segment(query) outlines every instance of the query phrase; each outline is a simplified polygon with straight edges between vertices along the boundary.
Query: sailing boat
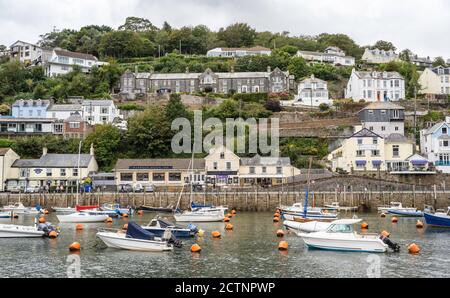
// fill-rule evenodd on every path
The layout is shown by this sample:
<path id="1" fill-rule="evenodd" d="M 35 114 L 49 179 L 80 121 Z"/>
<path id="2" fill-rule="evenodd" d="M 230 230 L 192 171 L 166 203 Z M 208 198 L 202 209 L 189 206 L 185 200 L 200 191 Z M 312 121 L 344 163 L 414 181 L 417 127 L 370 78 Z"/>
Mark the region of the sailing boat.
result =
<path id="1" fill-rule="evenodd" d="M 216 222 L 223 221 L 225 217 L 225 211 L 224 207 L 217 208 L 213 207 L 192 208 L 193 204 L 193 185 L 192 181 L 194 165 L 194 152 L 193 152 L 191 161 L 189 167 L 191 169 L 190 190 L 190 203 L 191 211 L 177 212 L 174 213 L 174 217 L 177 222 Z M 178 211 L 184 188 L 184 184 L 180 193 L 176 208 Z"/>

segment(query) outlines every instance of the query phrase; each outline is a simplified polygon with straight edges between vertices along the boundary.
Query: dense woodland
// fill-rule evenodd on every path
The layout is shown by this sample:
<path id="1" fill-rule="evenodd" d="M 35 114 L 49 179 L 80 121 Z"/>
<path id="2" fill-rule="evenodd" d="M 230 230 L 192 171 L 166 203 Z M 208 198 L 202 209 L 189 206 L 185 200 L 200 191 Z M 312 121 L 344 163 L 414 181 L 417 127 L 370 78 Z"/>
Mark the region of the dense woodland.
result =
<path id="1" fill-rule="evenodd" d="M 159 28 L 146 19 L 130 17 L 118 29 L 94 25 L 84 27 L 79 30 L 65 29 L 40 35 L 39 45 L 43 47 L 57 47 L 94 55 L 111 64 L 98 68 L 94 67 L 88 75 L 77 69 L 66 75 L 53 78 L 46 78 L 42 67 L 30 67 L 0 57 L 0 114 L 7 115 L 10 111 L 9 105 L 16 99 L 52 99 L 56 102 L 63 102 L 70 96 L 82 96 L 86 98 L 108 98 L 116 86 L 122 73 L 127 69 L 133 70 L 137 66 L 140 71 L 173 72 L 185 72 L 187 68 L 193 72 L 203 72 L 207 67 L 215 71 L 230 71 L 232 67 L 237 71 L 265 71 L 268 66 L 288 70 L 299 80 L 312 74 L 328 82 L 333 98 L 343 97 L 343 89 L 351 72 L 351 68 L 333 66 L 329 64 L 309 64 L 303 59 L 295 56 L 297 50 L 322 51 L 329 46 L 336 46 L 357 59 L 358 69 L 370 69 L 359 61 L 366 47 L 375 47 L 386 50 L 397 50 L 393 43 L 386 41 L 378 41 L 373 45 L 363 46 L 356 44 L 348 35 L 323 33 L 317 36 L 293 36 L 288 32 L 275 33 L 269 32 L 258 32 L 248 24 L 236 23 L 215 32 L 203 25 L 192 27 L 174 28 L 166 22 Z M 109 125 L 96 127 L 84 143 L 84 149 L 87 153 L 91 142 L 96 146 L 96 156 L 102 169 L 111 169 L 118 158 L 170 157 L 170 141 L 174 132 L 170 131 L 171 119 L 181 116 L 190 117 L 191 113 L 181 102 L 178 96 L 173 95 L 168 105 L 143 107 L 135 104 L 124 105 L 122 109 L 137 109 L 145 110 L 129 120 L 129 130 L 124 133 Z M 226 100 L 218 107 L 204 107 L 204 114 L 222 119 L 242 117 L 267 117 L 279 110 L 279 99 L 267 96 L 249 98 L 225 95 Z M 34 137 L 14 140 L 0 140 L 0 147 L 10 146 L 24 158 L 35 158 L 40 156 L 42 146 L 47 146 L 50 152 L 77 152 L 78 140 L 64 140 L 54 137 Z M 282 155 L 291 157 L 295 166 L 306 167 L 308 156 L 315 156 L 317 162 L 327 155 L 327 142 L 319 139 L 282 139 L 281 144 Z M 420 90 L 417 81 L 419 76 L 417 67 L 408 61 L 414 52 L 404 49 L 400 54 L 402 61 L 376 66 L 377 70 L 397 71 L 405 77 L 408 98 L 413 98 L 415 89 Z M 248 47 L 258 45 L 274 49 L 271 56 L 246 57 L 235 59 L 205 57 L 207 50 L 217 47 Z M 445 65 L 445 60 L 439 57 L 435 61 L 435 65 Z M 7 47 L 0 45 L 0 50 Z"/>

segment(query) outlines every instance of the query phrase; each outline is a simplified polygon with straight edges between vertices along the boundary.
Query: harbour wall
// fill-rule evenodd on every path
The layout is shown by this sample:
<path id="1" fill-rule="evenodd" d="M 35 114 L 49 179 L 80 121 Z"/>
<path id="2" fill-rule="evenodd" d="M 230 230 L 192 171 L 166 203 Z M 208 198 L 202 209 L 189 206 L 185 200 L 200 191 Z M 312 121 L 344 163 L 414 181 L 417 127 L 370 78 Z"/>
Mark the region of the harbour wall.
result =
<path id="1" fill-rule="evenodd" d="M 191 200 L 203 204 L 225 205 L 240 211 L 272 211 L 281 205 L 290 205 L 303 202 L 305 197 L 305 192 L 284 190 L 286 191 L 227 191 L 212 193 L 202 192 L 191 195 L 187 192 L 182 194 L 171 192 L 142 193 L 136 194 L 102 193 L 82 194 L 78 201 L 80 205 L 94 205 L 108 203 L 119 203 L 124 206 L 133 206 L 137 207 L 142 205 L 156 207 L 176 206 L 179 199 L 181 209 L 187 209 Z M 447 208 L 450 204 L 450 191 L 439 190 L 435 188 L 430 191 L 360 191 L 337 190 L 333 191 L 311 192 L 309 196 L 309 204 L 315 206 L 321 206 L 335 202 L 339 202 L 341 206 L 358 206 L 360 211 L 368 212 L 377 210 L 377 206 L 387 205 L 391 202 L 401 202 L 405 206 L 423 209 L 424 205 L 431 205 L 438 209 Z M 6 205 L 20 201 L 27 206 L 32 206 L 39 204 L 45 208 L 74 206 L 76 201 L 76 194 L 0 194 L 0 205 Z"/>

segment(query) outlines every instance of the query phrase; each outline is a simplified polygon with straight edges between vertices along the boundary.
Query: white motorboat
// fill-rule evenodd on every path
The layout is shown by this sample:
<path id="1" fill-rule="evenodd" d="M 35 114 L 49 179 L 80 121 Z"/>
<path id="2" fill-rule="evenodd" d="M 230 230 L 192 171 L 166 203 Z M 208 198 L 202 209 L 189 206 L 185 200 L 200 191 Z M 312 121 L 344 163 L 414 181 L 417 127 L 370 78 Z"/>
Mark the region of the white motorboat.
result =
<path id="1" fill-rule="evenodd" d="M 118 230 L 105 229 L 98 231 L 97 236 L 109 247 L 119 249 L 148 252 L 160 252 L 173 250 L 173 245 L 169 243 L 169 239 L 165 239 L 153 236 L 154 234 L 144 230 L 139 226 L 136 223 L 130 222 L 126 232 Z"/>
<path id="2" fill-rule="evenodd" d="M 14 213 L 13 211 L 10 211 L 6 212 L 0 212 L 0 219 L 5 219 L 12 218 L 14 217 Z"/>
<path id="3" fill-rule="evenodd" d="M 117 212 L 121 214 L 126 214 L 131 215 L 132 213 L 132 209 L 130 208 L 121 208 L 120 204 L 103 204 L 100 209 L 104 211 Z"/>
<path id="4" fill-rule="evenodd" d="M 88 213 L 80 212 L 70 214 L 66 215 L 57 215 L 58 220 L 62 223 L 86 223 L 103 222 L 110 216 L 106 215 L 92 215 Z"/>
<path id="5" fill-rule="evenodd" d="M 302 203 L 295 203 L 291 206 L 282 206 L 278 208 L 283 213 L 289 214 L 302 213 L 304 212 L 304 204 Z M 308 206 L 307 210 L 308 214 L 310 212 L 319 212 L 322 210 L 321 208 L 313 207 Z"/>
<path id="6" fill-rule="evenodd" d="M 333 202 L 330 204 L 325 204 L 323 209 L 335 211 L 357 211 L 358 209 L 358 207 L 356 206 L 351 207 L 353 206 L 348 207 L 340 206 L 340 203 L 338 202 Z"/>
<path id="7" fill-rule="evenodd" d="M 307 246 L 311 248 L 342 251 L 365 252 L 382 253 L 386 252 L 388 247 L 390 247 L 394 250 L 399 249 L 398 245 L 394 244 L 387 238 L 383 238 L 376 234 L 359 234 L 355 232 L 354 225 L 361 222 L 363 219 L 342 219 L 332 222 L 327 230 L 307 234 L 305 233 L 300 233 L 299 235 L 304 241 Z"/>
<path id="8" fill-rule="evenodd" d="M 303 232 L 310 233 L 315 232 L 324 231 L 330 227 L 331 223 L 315 221 L 300 223 L 302 222 L 291 221 L 287 220 L 283 222 L 284 226 L 290 231 L 294 232 L 297 236 L 298 235 Z"/>
<path id="9" fill-rule="evenodd" d="M 222 209 L 205 208 L 201 208 L 194 211 L 186 211 L 182 213 L 175 213 L 174 216 L 176 221 L 179 222 L 216 222 L 223 221 L 225 217 L 224 210 Z"/>
<path id="10" fill-rule="evenodd" d="M 10 225 L 6 225 L 0 224 L 0 238 L 37 238 L 42 237 L 46 234 L 45 233 L 44 231 L 39 231 L 37 227 L 31 226 Z"/>
<path id="11" fill-rule="evenodd" d="M 26 207 L 20 202 L 5 206 L 1 209 L 4 211 L 12 211 L 16 214 L 30 215 L 34 215 L 39 214 L 41 210 L 40 206 L 36 207 Z"/>
<path id="12" fill-rule="evenodd" d="M 414 208 L 403 207 L 401 202 L 392 202 L 391 201 L 390 206 L 380 206 L 378 207 L 378 211 L 382 213 L 386 213 L 390 210 L 395 211 L 414 212 L 418 211 L 416 210 L 418 209 Z"/>
<path id="13" fill-rule="evenodd" d="M 53 210 L 57 213 L 75 213 L 76 211 L 76 209 L 75 208 L 67 207 L 52 207 Z"/>

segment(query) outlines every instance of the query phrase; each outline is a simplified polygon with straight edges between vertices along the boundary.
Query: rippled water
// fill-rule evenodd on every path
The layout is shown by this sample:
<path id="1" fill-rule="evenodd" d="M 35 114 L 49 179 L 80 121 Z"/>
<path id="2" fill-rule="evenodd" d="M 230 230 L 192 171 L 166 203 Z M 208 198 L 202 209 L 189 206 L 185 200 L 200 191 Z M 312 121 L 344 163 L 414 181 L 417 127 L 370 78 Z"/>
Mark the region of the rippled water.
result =
<path id="1" fill-rule="evenodd" d="M 84 231 L 75 231 L 75 224 L 61 224 L 62 234 L 58 239 L 0 239 L 0 277 L 66 277 L 70 243 L 77 241 L 82 244 L 81 259 L 81 277 L 258 277 L 366 277 L 369 266 L 368 253 L 335 252 L 306 249 L 301 239 L 292 234 L 284 236 L 290 245 L 289 252 L 283 253 L 277 250 L 279 240 L 274 233 L 283 225 L 272 223 L 272 213 L 239 213 L 232 221 L 235 231 L 224 231 L 225 223 L 212 223 L 198 224 L 206 232 L 204 238 L 185 240 L 185 246 L 172 252 L 158 253 L 148 253 L 124 251 L 108 248 L 94 236 L 98 228 L 108 224 L 85 224 Z M 369 224 L 369 232 L 378 232 L 384 229 L 392 233 L 391 239 L 403 246 L 400 253 L 377 254 L 381 265 L 381 277 L 450 277 L 450 229 L 426 228 L 418 230 L 415 226 L 416 219 L 399 219 L 398 224 L 392 224 L 388 218 L 381 218 L 376 214 L 357 214 Z M 419 255 L 409 255 L 406 248 L 413 241 L 423 249 Z M 144 224 L 148 223 L 155 214 L 147 214 L 129 219 Z M 193 254 L 188 250 L 195 241 L 203 247 L 201 254 Z M 33 218 L 21 218 L 13 222 L 17 224 L 33 224 Z M 218 229 L 222 234 L 222 239 L 211 239 L 210 232 Z M 121 227 L 127 220 L 116 219 L 112 227 Z M 48 218 L 50 222 L 59 222 L 52 213 Z M 10 223 L 10 220 L 1 220 L 0 223 Z"/>

